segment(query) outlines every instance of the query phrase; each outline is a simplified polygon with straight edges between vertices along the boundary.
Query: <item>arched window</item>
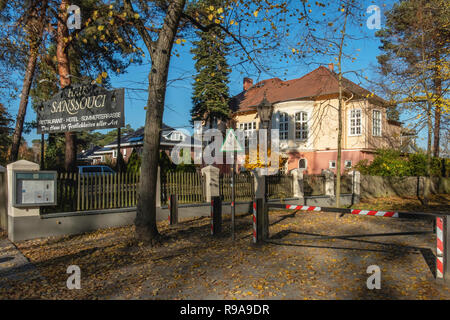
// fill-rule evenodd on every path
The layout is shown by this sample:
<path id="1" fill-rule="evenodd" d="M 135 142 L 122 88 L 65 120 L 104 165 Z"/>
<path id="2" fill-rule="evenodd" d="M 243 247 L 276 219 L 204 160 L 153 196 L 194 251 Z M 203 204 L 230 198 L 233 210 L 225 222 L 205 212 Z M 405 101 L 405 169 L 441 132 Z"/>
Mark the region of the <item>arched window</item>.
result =
<path id="1" fill-rule="evenodd" d="M 308 122 L 308 116 L 306 112 L 297 112 L 295 115 L 295 136 L 296 140 L 304 140 L 308 139 L 308 125 L 307 120 Z"/>
<path id="2" fill-rule="evenodd" d="M 282 140 L 286 140 L 288 139 L 289 121 L 289 117 L 287 113 L 283 112 L 282 111 L 279 115 L 279 139 Z"/>
<path id="3" fill-rule="evenodd" d="M 301 169 L 307 169 L 307 160 L 304 158 L 300 159 L 299 158 L 298 168 Z"/>

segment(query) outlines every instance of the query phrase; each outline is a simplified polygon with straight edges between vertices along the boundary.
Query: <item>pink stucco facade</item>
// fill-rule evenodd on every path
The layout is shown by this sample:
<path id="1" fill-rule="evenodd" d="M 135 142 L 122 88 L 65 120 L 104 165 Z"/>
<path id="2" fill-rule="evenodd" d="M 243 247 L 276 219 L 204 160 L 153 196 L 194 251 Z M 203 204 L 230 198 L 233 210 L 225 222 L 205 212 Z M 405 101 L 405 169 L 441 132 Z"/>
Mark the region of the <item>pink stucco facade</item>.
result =
<path id="1" fill-rule="evenodd" d="M 326 169 L 330 170 L 336 173 L 336 168 L 330 167 L 330 161 L 334 161 L 336 166 L 337 154 L 337 150 L 325 150 L 321 151 L 299 152 L 289 152 L 288 165 L 288 171 L 299 167 L 299 163 L 300 159 L 306 159 L 306 168 L 304 173 L 309 174 L 319 174 Z M 346 161 L 351 161 L 351 167 L 355 166 L 360 160 L 366 159 L 372 161 L 374 157 L 373 153 L 369 151 L 357 150 L 342 150 L 341 169 L 342 167 L 341 173 L 351 168 L 345 168 Z"/>

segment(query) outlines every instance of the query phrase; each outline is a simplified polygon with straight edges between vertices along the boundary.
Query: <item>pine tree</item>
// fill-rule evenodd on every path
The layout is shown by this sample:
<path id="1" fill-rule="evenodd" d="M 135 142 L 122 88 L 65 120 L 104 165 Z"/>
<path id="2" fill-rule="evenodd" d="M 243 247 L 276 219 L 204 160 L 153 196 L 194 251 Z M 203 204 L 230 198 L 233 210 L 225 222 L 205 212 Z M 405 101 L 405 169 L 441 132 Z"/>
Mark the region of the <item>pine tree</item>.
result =
<path id="1" fill-rule="evenodd" d="M 197 73 L 193 87 L 194 91 L 192 97 L 193 107 L 191 110 L 192 121 L 205 121 L 205 123 L 212 123 L 215 121 L 226 121 L 229 117 L 230 112 L 228 103 L 229 101 L 228 78 L 230 71 L 226 58 L 228 51 L 228 45 L 225 41 L 225 37 L 219 28 L 213 28 L 206 32 L 198 31 L 197 34 L 199 40 L 193 43 L 195 47 L 190 51 L 194 54 L 195 66 Z"/>

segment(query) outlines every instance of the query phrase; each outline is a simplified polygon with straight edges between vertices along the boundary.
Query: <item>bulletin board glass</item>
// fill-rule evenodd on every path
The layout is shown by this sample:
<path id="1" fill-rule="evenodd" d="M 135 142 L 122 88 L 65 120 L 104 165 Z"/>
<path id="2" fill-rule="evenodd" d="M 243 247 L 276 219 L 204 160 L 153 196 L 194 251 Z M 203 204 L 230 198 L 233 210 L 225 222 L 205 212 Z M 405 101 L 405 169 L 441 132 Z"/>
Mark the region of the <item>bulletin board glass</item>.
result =
<path id="1" fill-rule="evenodd" d="M 57 204 L 56 194 L 57 186 L 57 171 L 42 171 L 26 172 L 14 171 L 13 178 L 13 206 L 18 207 L 53 206 Z"/>

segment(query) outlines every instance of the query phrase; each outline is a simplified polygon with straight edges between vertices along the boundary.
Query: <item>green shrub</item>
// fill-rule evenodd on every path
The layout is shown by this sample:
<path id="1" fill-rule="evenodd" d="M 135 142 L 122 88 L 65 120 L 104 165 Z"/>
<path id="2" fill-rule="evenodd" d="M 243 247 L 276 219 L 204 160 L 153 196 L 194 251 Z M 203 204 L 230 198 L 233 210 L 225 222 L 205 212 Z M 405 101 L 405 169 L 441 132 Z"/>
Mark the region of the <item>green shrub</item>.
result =
<path id="1" fill-rule="evenodd" d="M 389 149 L 378 150 L 373 162 L 369 163 L 367 159 L 358 162 L 355 167 L 360 172 L 365 175 L 384 176 L 426 176 L 426 166 L 427 158 L 425 154 L 421 153 L 411 154 L 405 155 L 398 151 Z M 448 175 L 449 159 L 432 158 L 431 169 L 431 176 L 437 176 Z"/>

